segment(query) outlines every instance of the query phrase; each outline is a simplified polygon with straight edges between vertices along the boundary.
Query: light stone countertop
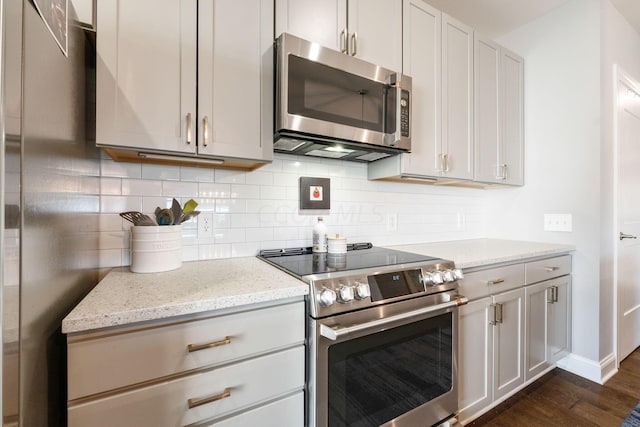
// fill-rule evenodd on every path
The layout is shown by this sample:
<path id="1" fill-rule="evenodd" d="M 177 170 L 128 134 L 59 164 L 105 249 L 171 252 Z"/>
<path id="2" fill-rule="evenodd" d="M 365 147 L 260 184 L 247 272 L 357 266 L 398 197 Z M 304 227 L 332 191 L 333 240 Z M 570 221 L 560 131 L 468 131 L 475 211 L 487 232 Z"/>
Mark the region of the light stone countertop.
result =
<path id="1" fill-rule="evenodd" d="M 310 292 L 307 284 L 281 271 L 254 257 L 187 262 L 179 269 L 160 273 L 139 274 L 130 272 L 129 267 L 115 268 L 62 320 L 62 333 L 90 331 L 101 328 L 125 325 L 138 322 L 161 319 L 294 297 L 303 296 Z"/>
<path id="2" fill-rule="evenodd" d="M 388 246 L 392 249 L 416 253 L 424 255 L 437 257 L 454 261 L 457 268 L 464 269 L 487 265 L 525 260 L 526 259 L 567 253 L 575 250 L 575 246 L 558 244 L 494 239 L 471 239 L 467 240 Z"/>

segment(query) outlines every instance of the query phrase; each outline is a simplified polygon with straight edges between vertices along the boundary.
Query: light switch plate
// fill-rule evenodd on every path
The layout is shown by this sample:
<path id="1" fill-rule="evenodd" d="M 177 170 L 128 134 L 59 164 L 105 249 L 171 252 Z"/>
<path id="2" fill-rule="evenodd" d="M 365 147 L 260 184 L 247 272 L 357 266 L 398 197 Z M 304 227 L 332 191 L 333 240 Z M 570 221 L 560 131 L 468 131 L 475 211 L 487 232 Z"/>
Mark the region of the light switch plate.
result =
<path id="1" fill-rule="evenodd" d="M 544 214 L 544 231 L 551 231 L 572 232 L 572 214 Z"/>

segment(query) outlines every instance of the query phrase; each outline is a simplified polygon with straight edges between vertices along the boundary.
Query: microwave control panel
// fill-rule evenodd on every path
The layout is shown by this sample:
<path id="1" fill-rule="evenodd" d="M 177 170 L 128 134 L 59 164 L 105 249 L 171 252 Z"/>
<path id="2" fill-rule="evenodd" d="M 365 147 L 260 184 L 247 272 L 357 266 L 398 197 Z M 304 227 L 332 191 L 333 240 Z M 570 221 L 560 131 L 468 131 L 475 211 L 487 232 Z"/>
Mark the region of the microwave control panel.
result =
<path id="1" fill-rule="evenodd" d="M 409 137 L 409 131 L 410 127 L 409 120 L 409 110 L 410 112 L 409 103 L 409 92 L 405 90 L 401 90 L 400 109 L 400 119 L 401 129 L 400 127 L 402 137 Z"/>

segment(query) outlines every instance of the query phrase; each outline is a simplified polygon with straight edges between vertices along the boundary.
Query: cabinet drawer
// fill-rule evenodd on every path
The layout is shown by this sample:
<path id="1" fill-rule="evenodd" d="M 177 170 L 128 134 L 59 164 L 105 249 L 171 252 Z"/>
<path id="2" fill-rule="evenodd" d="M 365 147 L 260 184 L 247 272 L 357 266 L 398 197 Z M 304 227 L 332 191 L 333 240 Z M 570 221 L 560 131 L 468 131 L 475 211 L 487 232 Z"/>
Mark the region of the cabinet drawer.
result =
<path id="1" fill-rule="evenodd" d="M 304 425 L 304 393 L 300 392 L 291 396 L 246 412 L 234 417 L 229 418 L 206 425 L 210 427 L 245 427 L 249 426 L 272 427 L 299 427 Z"/>
<path id="2" fill-rule="evenodd" d="M 565 255 L 538 261 L 525 263 L 525 269 L 526 283 L 529 284 L 538 282 L 562 276 L 571 273 L 571 255 Z"/>
<path id="3" fill-rule="evenodd" d="M 273 398 L 303 389 L 305 372 L 305 355 L 304 346 L 299 346 L 294 348 L 203 372 L 178 379 L 122 393 L 87 403 L 68 407 L 68 427 L 109 427 L 113 426 L 126 427 L 170 427 L 181 426 L 225 415 Z M 189 400 L 221 395 L 225 390 L 229 390 L 230 396 L 189 409 Z"/>
<path id="4" fill-rule="evenodd" d="M 305 334 L 304 301 L 256 310 L 144 329 L 123 333 L 84 339 L 80 336 L 70 338 L 68 348 L 68 399 L 70 400 L 206 366 L 229 362 L 268 351 L 304 343 Z M 202 345 L 215 342 L 219 345 L 189 352 L 189 345 Z"/>
<path id="5" fill-rule="evenodd" d="M 466 273 L 464 279 L 459 282 L 459 292 L 470 300 L 480 298 L 488 295 L 495 294 L 519 287 L 524 285 L 525 281 L 524 268 L 524 264 L 517 264 L 508 266 L 488 269 Z"/>

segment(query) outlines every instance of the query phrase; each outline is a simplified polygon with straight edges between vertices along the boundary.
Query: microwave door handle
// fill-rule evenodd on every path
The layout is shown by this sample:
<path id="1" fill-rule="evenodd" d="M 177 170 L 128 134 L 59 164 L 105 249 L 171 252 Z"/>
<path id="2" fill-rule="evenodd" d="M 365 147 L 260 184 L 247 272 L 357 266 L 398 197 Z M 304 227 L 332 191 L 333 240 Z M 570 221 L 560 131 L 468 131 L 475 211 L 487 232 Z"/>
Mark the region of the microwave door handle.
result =
<path id="1" fill-rule="evenodd" d="M 320 326 L 320 335 L 330 340 L 335 341 L 339 340 L 344 337 L 354 333 L 387 325 L 399 321 L 410 319 L 414 317 L 434 312 L 452 307 L 463 305 L 468 303 L 468 298 L 461 296 L 452 301 L 434 306 L 420 308 L 420 309 L 383 318 L 364 323 L 346 327 L 333 327 L 322 324 Z"/>

